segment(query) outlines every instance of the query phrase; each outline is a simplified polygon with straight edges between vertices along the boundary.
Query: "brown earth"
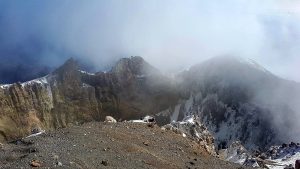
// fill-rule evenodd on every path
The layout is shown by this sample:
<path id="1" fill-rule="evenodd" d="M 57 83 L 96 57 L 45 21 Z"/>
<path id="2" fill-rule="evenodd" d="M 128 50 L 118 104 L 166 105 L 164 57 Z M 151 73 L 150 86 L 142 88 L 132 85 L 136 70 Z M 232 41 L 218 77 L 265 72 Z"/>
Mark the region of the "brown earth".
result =
<path id="1" fill-rule="evenodd" d="M 147 168 L 172 169 L 174 168 L 223 169 L 246 168 L 239 165 L 224 161 L 210 155 L 205 149 L 195 142 L 171 131 L 163 131 L 158 126 L 150 127 L 146 124 L 141 124 L 125 122 L 115 123 L 107 123 L 92 122 L 77 126 L 73 126 L 69 128 L 59 129 L 58 130 L 12 143 L 0 146 L 0 168 L 31 168 L 31 165 L 40 166 L 40 168 L 111 168 Z"/>

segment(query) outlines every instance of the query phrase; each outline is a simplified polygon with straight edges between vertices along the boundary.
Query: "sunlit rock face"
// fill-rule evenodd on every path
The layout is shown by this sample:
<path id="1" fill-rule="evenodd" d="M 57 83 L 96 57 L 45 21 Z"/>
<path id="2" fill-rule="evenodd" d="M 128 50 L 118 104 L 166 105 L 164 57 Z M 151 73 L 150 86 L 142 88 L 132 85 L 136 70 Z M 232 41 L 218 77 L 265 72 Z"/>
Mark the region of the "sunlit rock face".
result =
<path id="1" fill-rule="evenodd" d="M 140 118 L 147 114 L 153 114 L 167 108 L 178 100 L 176 91 L 167 78 L 162 75 L 154 68 L 147 63 L 140 57 L 123 58 L 108 72 L 88 73 L 80 70 L 75 60 L 71 59 L 52 73 L 44 77 L 23 83 L 19 83 L 8 85 L 1 85 L 0 92 L 0 140 L 12 140 L 29 134 L 37 128 L 49 129 L 53 129 L 94 120 L 104 120 L 105 116 L 110 115 L 120 120 Z"/>

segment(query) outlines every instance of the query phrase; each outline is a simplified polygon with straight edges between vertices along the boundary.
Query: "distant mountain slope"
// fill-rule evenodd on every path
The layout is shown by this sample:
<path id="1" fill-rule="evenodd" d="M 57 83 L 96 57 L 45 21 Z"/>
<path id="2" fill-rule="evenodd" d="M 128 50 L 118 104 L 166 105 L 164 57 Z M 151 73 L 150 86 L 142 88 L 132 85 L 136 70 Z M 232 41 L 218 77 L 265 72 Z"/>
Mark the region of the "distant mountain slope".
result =
<path id="1" fill-rule="evenodd" d="M 199 115 L 210 131 L 214 133 L 219 149 L 237 140 L 241 140 L 244 145 L 248 148 L 263 148 L 270 145 L 289 141 L 299 139 L 300 130 L 296 130 L 300 127 L 296 120 L 300 115 L 298 110 L 295 106 L 300 106 L 300 86 L 298 83 L 285 80 L 277 77 L 253 61 L 235 57 L 216 57 L 195 66 L 177 76 L 181 89 L 181 93 L 185 94 L 186 100 L 177 106 L 171 114 L 173 114 L 172 118 L 176 120 L 180 120 L 185 116 L 192 114 Z M 175 113 L 178 117 L 173 117 Z"/>

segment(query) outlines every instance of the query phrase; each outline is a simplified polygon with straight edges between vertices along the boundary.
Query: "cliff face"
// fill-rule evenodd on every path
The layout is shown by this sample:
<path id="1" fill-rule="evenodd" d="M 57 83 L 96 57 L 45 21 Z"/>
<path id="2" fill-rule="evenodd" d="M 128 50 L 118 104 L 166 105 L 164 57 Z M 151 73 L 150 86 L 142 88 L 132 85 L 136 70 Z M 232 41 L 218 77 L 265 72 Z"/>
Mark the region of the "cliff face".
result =
<path id="1" fill-rule="evenodd" d="M 30 134 L 32 130 L 43 129 L 49 130 L 94 120 L 103 120 L 106 115 L 111 115 L 118 119 L 130 119 L 139 118 L 147 114 L 154 114 L 176 103 L 178 99 L 176 92 L 168 79 L 164 77 L 154 68 L 147 63 L 140 57 L 122 58 L 111 71 L 106 73 L 100 72 L 93 74 L 88 73 L 79 70 L 77 63 L 72 59 L 68 60 L 65 64 L 46 77 L 23 83 L 1 86 L 0 91 L 0 141 L 15 139 Z"/>

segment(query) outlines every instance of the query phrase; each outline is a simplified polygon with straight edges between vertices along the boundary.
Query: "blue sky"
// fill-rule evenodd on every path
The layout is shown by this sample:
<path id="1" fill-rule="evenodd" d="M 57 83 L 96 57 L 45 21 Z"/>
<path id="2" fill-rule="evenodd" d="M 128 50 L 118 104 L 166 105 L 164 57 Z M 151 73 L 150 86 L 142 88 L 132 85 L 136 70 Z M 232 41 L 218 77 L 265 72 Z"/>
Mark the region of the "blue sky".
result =
<path id="1" fill-rule="evenodd" d="M 225 55 L 231 55 L 254 59 L 272 72 L 282 77 L 293 80 L 300 81 L 299 69 L 300 65 L 300 14 L 300 2 L 296 0 L 224 0 L 220 1 L 214 0 L 130 0 L 91 0 L 87 1 L 77 0 L 53 0 L 49 1 L 31 0 L 1 0 L 0 5 L 0 55 L 2 72 L 21 66 L 25 69 L 31 69 L 42 74 L 61 64 L 71 56 L 76 57 L 88 63 L 92 63 L 95 69 L 105 69 L 119 58 L 134 55 L 142 56 L 153 65 L 166 72 L 176 72 L 214 56 Z M 18 79 L 18 75 L 11 80 Z M 6 77 L 2 74 L 2 79 Z"/>

